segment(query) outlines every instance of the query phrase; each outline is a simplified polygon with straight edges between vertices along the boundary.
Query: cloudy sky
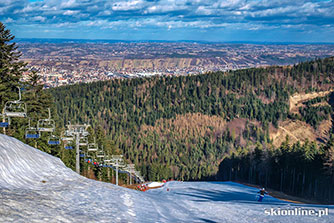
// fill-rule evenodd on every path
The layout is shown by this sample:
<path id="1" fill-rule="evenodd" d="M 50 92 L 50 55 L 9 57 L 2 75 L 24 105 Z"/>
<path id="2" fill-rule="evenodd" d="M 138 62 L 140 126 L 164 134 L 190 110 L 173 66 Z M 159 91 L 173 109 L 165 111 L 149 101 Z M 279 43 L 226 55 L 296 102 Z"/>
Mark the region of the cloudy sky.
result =
<path id="1" fill-rule="evenodd" d="M 217 41 L 256 41 L 279 42 L 334 42 L 334 0 L 127 0 L 0 0 L 0 19 L 12 32 L 18 38 L 58 38 L 91 39 L 145 40 L 194 40 Z"/>

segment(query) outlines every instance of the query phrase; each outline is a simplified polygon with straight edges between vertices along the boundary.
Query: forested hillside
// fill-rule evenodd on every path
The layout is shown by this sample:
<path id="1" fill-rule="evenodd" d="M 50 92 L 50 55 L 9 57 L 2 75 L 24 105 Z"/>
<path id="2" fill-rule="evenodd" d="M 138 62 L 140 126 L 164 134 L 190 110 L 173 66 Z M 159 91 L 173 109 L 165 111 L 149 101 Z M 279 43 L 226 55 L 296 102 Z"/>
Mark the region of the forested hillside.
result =
<path id="1" fill-rule="evenodd" d="M 261 145 L 261 149 L 265 150 L 272 147 L 269 135 L 270 128 L 277 128 L 280 122 L 287 119 L 300 119 L 316 127 L 318 123 L 312 114 L 321 116 L 319 120 L 330 116 L 331 106 L 319 110 L 306 107 L 300 112 L 308 114 L 301 116 L 290 114 L 288 99 L 293 93 L 329 90 L 333 86 L 334 58 L 312 61 L 289 67 L 275 67 L 248 69 L 226 72 L 215 72 L 202 75 L 171 77 L 158 77 L 139 79 L 118 79 L 110 81 L 61 87 L 50 90 L 56 101 L 57 111 L 64 124 L 68 121 L 89 122 L 94 126 L 102 126 L 114 149 L 120 149 L 129 161 L 135 163 L 149 180 L 165 178 L 174 178 L 184 180 L 192 180 L 215 179 L 221 160 L 234 154 L 246 154 Z"/>

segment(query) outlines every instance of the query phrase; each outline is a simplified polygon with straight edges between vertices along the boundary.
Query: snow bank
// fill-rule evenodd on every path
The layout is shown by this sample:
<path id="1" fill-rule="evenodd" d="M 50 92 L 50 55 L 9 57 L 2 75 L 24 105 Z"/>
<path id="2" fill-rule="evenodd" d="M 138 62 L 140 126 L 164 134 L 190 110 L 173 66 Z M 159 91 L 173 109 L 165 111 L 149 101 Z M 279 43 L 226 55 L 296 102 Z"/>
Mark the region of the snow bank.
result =
<path id="1" fill-rule="evenodd" d="M 0 134 L 0 188 L 5 188 L 10 189 L 14 188 L 37 189 L 45 187 L 44 184 L 53 180 L 56 175 L 58 179 L 70 179 L 81 178 L 81 176 L 70 170 L 57 158 L 47 154 L 39 150 L 29 146 L 14 138 Z"/>

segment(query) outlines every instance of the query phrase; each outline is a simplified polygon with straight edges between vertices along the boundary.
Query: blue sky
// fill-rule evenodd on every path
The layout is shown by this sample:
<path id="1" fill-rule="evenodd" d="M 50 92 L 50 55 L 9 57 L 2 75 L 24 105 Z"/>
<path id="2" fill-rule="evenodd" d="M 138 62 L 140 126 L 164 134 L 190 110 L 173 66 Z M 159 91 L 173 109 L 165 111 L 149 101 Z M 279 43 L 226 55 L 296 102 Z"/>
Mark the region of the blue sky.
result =
<path id="1" fill-rule="evenodd" d="M 193 40 L 216 41 L 255 41 L 278 42 L 334 42 L 334 0 L 323 1 L 319 0 L 245 0 L 0 0 L 0 19 L 12 32 L 18 38 L 58 38 L 91 39 L 147 40 Z"/>

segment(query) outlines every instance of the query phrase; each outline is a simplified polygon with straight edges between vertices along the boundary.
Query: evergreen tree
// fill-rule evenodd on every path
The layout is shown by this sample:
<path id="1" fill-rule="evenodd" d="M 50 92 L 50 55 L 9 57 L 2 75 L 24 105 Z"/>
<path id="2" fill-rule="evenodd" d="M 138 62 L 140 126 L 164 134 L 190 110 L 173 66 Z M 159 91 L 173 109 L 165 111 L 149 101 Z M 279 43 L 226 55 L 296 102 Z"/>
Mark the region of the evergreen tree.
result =
<path id="1" fill-rule="evenodd" d="M 20 79 L 22 76 L 23 71 L 25 71 L 25 64 L 21 61 L 19 61 L 21 54 L 17 49 L 16 43 L 11 42 L 14 38 L 10 31 L 11 30 L 6 29 L 5 25 L 0 21 L 0 78 L 1 76 L 0 83 L 0 107 L 2 112 L 5 103 L 9 100 L 16 100 L 18 97 L 16 92 L 18 92 L 17 87 L 21 87 L 20 84 Z M 15 94 L 12 93 L 15 92 Z"/>

